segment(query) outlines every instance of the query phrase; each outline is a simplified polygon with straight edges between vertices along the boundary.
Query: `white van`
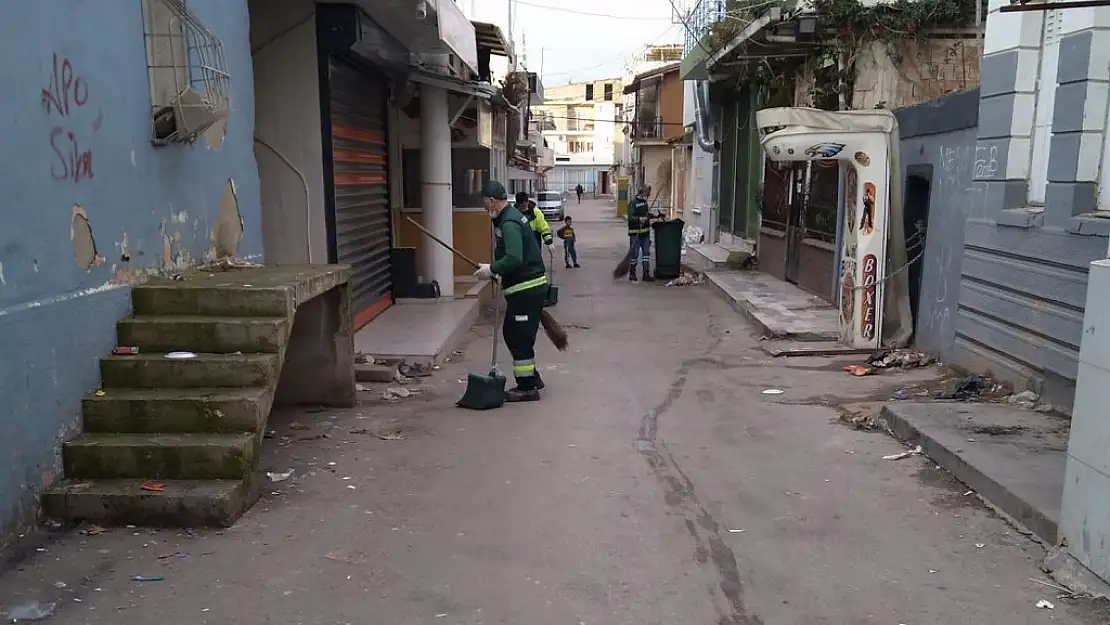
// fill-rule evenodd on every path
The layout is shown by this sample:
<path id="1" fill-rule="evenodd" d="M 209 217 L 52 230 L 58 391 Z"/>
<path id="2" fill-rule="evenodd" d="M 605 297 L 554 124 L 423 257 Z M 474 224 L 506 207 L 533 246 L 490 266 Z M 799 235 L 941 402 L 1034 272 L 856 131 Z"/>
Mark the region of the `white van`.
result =
<path id="1" fill-rule="evenodd" d="M 556 222 L 562 222 L 564 217 L 565 201 L 562 193 L 555 191 L 538 191 L 536 197 L 536 203 L 538 208 L 549 223 Z"/>

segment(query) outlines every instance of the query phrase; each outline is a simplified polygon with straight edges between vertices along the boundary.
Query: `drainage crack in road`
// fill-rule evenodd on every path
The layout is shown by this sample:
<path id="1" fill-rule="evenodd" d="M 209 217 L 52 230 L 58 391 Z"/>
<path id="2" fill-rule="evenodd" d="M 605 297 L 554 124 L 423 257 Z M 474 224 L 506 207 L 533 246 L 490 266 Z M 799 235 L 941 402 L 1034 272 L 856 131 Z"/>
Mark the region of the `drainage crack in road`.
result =
<path id="1" fill-rule="evenodd" d="M 717 340 L 700 356 L 685 360 L 675 372 L 672 383 L 664 399 L 642 417 L 635 447 L 645 458 L 665 489 L 664 498 L 667 504 L 683 511 L 687 529 L 695 543 L 695 553 L 699 563 L 712 562 L 720 578 L 719 588 L 729 604 L 732 614 L 722 614 L 716 625 L 764 625 L 759 617 L 748 614 L 743 595 L 744 591 L 735 555 L 721 535 L 721 525 L 698 499 L 693 482 L 682 470 L 664 443 L 657 438 L 659 418 L 667 413 L 684 392 L 691 368 L 713 360 L 712 353 L 720 343 L 720 337 L 715 335 L 711 316 L 708 331 Z"/>

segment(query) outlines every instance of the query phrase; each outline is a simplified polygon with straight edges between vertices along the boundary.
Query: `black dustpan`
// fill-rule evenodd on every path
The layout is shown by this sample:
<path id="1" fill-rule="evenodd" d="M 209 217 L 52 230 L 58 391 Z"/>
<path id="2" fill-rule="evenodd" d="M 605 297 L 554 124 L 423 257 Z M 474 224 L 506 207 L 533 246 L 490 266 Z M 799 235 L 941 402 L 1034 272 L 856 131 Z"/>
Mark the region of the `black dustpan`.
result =
<path id="1" fill-rule="evenodd" d="M 500 309 L 500 295 L 497 291 L 495 280 L 493 286 L 494 309 L 493 322 L 494 335 L 490 371 L 485 374 L 472 373 L 468 374 L 466 389 L 463 396 L 455 403 L 459 407 L 474 410 L 488 410 L 502 407 L 505 402 L 505 394 L 506 378 L 499 370 L 496 363 L 497 357 Z"/>

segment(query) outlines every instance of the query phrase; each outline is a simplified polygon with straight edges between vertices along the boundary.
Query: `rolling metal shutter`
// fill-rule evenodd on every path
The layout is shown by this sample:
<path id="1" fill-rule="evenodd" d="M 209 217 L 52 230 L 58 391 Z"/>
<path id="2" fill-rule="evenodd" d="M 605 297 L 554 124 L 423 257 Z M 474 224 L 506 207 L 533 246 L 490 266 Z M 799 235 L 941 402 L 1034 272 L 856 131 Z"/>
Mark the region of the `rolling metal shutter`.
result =
<path id="1" fill-rule="evenodd" d="M 388 188 L 387 82 L 334 56 L 330 62 L 329 87 L 334 226 L 332 243 L 335 262 L 352 264 L 352 312 L 355 329 L 364 326 L 393 303 L 390 260 L 391 240 L 390 207 Z"/>

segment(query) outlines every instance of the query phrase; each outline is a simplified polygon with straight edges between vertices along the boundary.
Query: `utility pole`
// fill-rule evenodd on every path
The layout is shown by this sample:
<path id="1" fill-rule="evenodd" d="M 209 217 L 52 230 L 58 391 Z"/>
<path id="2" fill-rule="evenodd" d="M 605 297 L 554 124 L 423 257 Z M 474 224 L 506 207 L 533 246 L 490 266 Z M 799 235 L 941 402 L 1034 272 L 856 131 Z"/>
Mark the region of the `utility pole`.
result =
<path id="1" fill-rule="evenodd" d="M 514 41 L 514 36 L 513 32 L 514 28 L 513 21 L 513 8 L 514 0 L 507 0 L 508 8 L 508 36 L 511 55 L 510 71 L 515 72 L 517 68 L 516 65 L 516 51 Z"/>
<path id="2" fill-rule="evenodd" d="M 527 50 L 526 33 L 522 32 L 521 41 L 521 67 L 526 71 L 528 70 L 527 55 Z"/>

